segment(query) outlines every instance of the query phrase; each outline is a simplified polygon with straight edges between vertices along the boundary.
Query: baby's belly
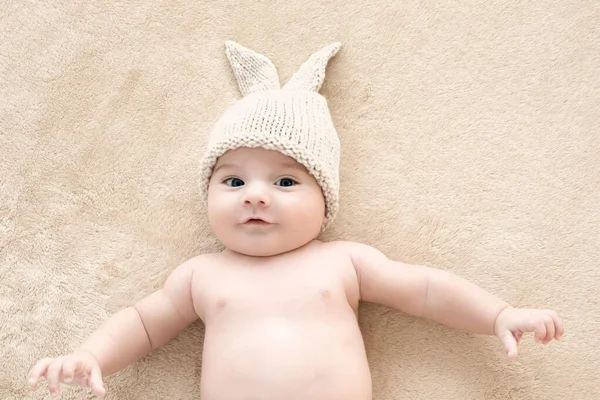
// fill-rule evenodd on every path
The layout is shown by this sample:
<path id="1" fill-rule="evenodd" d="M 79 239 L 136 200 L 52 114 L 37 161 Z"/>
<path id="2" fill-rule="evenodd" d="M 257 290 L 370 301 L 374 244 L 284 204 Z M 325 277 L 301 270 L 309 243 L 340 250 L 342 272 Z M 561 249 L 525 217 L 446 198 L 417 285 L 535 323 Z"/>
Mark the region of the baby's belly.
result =
<path id="1" fill-rule="evenodd" d="M 202 380 L 201 399 L 206 400 L 371 400 L 371 378 L 360 332 L 355 320 L 311 321 L 280 318 L 264 318 L 253 321 L 214 325 L 206 329 L 202 366 Z"/>

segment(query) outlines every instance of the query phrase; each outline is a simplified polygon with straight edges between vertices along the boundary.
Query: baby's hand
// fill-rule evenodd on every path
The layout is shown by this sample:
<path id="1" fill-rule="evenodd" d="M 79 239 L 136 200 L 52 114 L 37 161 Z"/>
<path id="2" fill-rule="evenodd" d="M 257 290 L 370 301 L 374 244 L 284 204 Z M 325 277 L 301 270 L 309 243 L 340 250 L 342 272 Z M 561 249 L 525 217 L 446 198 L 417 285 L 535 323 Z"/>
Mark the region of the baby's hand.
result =
<path id="1" fill-rule="evenodd" d="M 503 344 L 507 353 L 509 359 L 514 359 L 518 356 L 517 346 L 521 339 L 523 334 L 529 332 L 534 332 L 534 338 L 536 342 L 545 344 L 549 343 L 552 339 L 561 340 L 564 334 L 563 322 L 556 312 L 549 310 L 525 309 L 508 307 L 502 311 L 498 316 L 495 323 L 494 332 Z"/>
<path id="2" fill-rule="evenodd" d="M 35 388 L 40 377 L 44 376 L 46 378 L 49 390 L 52 395 L 57 396 L 60 392 L 60 383 L 65 383 L 69 385 L 90 387 L 97 396 L 102 397 L 106 393 L 102 380 L 102 375 L 101 370 L 95 357 L 90 353 L 83 351 L 76 351 L 68 355 L 55 358 L 45 358 L 38 361 L 31 369 L 28 375 L 27 381 L 30 387 Z"/>

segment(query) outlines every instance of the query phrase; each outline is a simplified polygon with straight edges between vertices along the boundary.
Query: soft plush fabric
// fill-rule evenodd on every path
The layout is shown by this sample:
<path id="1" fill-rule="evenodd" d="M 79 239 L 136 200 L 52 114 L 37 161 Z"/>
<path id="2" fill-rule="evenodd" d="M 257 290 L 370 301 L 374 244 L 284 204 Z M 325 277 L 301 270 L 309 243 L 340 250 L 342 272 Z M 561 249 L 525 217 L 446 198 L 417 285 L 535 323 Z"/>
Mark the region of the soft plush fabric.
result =
<path id="1" fill-rule="evenodd" d="M 451 270 L 518 306 L 553 308 L 563 316 L 567 331 L 565 339 L 545 346 L 534 344 L 530 334 L 524 339 L 517 361 L 509 362 L 496 338 L 465 334 L 373 304 L 362 304 L 360 316 L 372 372 L 375 399 L 582 399 L 600 399 L 600 304 L 598 300 L 600 247 L 600 4 L 596 1 L 475 2 L 317 1 L 286 2 L 184 1 L 73 2 L 64 0 L 29 2 L 8 0 L 0 6 L 0 346 L 0 399 L 40 399 L 47 394 L 44 381 L 35 392 L 25 388 L 25 374 L 36 359 L 70 351 L 114 312 L 157 289 L 178 264 L 195 254 L 221 249 L 209 230 L 198 188 L 199 162 L 211 126 L 240 93 L 223 50 L 225 40 L 233 40 L 270 57 L 283 83 L 289 79 L 310 53 L 337 40 L 344 48 L 330 62 L 323 87 L 341 143 L 340 202 L 338 217 L 322 238 L 362 241 L 374 245 L 394 259 Z M 199 321 L 163 348 L 108 379 L 108 400 L 198 399 L 203 327 Z M 62 399 L 89 398 L 85 391 L 67 388 Z"/>

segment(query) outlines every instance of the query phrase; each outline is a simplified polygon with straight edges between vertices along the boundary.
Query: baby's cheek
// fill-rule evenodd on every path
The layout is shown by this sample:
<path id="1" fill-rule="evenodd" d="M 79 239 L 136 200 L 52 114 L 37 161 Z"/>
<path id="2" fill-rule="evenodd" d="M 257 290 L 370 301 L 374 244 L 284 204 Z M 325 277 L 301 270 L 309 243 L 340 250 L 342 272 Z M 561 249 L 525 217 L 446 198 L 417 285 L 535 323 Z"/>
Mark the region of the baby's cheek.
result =
<path id="1" fill-rule="evenodd" d="M 224 221 L 232 217 L 233 211 L 230 204 L 216 196 L 211 199 L 209 197 L 208 208 L 208 212 L 209 218 L 213 221 Z"/>
<path id="2" fill-rule="evenodd" d="M 313 199 L 304 199 L 299 201 L 294 205 L 292 209 L 294 214 L 296 218 L 304 221 L 317 220 L 321 220 L 324 214 L 324 205 L 317 200 Z"/>
<path id="3" fill-rule="evenodd" d="M 235 211 L 233 208 L 230 203 L 227 203 L 223 201 L 224 202 L 217 203 L 215 206 L 215 214 L 219 220 L 223 221 L 227 221 L 235 219 Z"/>

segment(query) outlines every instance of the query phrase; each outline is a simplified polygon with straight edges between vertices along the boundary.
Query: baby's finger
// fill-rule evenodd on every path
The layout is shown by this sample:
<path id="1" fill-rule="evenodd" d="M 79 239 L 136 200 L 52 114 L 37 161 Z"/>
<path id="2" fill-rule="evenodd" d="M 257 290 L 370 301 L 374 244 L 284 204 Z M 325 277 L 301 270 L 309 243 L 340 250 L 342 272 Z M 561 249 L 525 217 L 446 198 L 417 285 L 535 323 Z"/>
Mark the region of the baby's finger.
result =
<path id="1" fill-rule="evenodd" d="M 48 368 L 46 377 L 48 385 L 49 392 L 53 395 L 58 395 L 60 392 L 60 381 L 62 373 L 63 361 L 62 357 L 56 359 L 52 362 Z"/>
<path id="2" fill-rule="evenodd" d="M 69 383 L 73 382 L 74 377 L 76 369 L 78 368 L 80 363 L 81 363 L 80 360 L 76 360 L 72 357 L 68 357 L 65 361 L 62 370 L 63 379 L 65 383 Z"/>
<path id="3" fill-rule="evenodd" d="M 28 376 L 27 381 L 30 387 L 34 388 L 36 387 L 40 377 L 45 375 L 47 370 L 49 366 L 52 362 L 54 358 L 45 358 L 38 361 L 30 370 Z"/>
<path id="4" fill-rule="evenodd" d="M 512 360 L 516 359 L 518 355 L 517 345 L 517 341 L 512 332 L 507 330 L 506 332 L 500 334 L 498 337 L 504 346 L 504 348 L 509 359 Z"/>
<path id="5" fill-rule="evenodd" d="M 557 313 L 551 310 L 549 310 L 548 314 L 552 319 L 554 323 L 555 329 L 555 339 L 560 340 L 563 338 L 564 334 L 564 325 L 562 320 L 558 315 Z"/>
<path id="6" fill-rule="evenodd" d="M 90 386 L 95 394 L 100 397 L 104 396 L 106 392 L 102 379 L 102 374 L 100 369 L 97 365 L 92 368 L 91 373 L 90 382 Z"/>
<path id="7" fill-rule="evenodd" d="M 535 341 L 540 343 L 545 339 L 546 333 L 546 326 L 542 318 L 537 318 L 533 323 L 533 327 L 534 337 Z"/>
<path id="8" fill-rule="evenodd" d="M 543 319 L 545 325 L 546 331 L 546 335 L 541 343 L 546 344 L 548 343 L 554 338 L 555 334 L 555 327 L 553 319 L 547 314 L 544 314 Z"/>

